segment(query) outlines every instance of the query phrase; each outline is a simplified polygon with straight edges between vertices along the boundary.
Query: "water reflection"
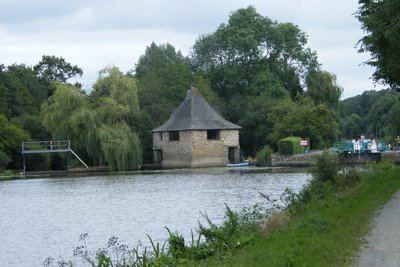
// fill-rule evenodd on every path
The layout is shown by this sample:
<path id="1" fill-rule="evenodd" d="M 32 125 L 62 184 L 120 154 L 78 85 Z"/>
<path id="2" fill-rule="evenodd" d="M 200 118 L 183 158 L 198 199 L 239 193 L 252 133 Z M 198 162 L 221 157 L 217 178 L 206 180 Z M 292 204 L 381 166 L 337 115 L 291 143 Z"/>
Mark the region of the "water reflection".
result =
<path id="1" fill-rule="evenodd" d="M 309 177 L 306 173 L 253 172 L 248 169 L 230 170 L 192 170 L 160 172 L 141 174 L 118 174 L 102 176 L 51 178 L 9 181 L 0 182 L 0 258 L 5 266 L 40 266 L 44 259 L 49 256 L 57 257 L 61 255 L 68 260 L 72 258 L 73 249 L 78 243 L 80 233 L 89 233 L 89 248 L 94 250 L 105 246 L 109 237 L 118 236 L 122 242 L 134 248 L 139 240 L 147 241 L 146 233 L 156 241 L 161 242 L 167 238 L 166 226 L 173 231 L 177 230 L 187 237 L 192 228 L 196 228 L 202 217 L 201 213 L 207 213 L 213 222 L 220 223 L 223 219 L 225 203 L 234 210 L 240 210 L 245 207 L 249 207 L 262 200 L 259 196 L 260 191 L 268 194 L 277 199 L 287 186 L 299 190 Z"/>

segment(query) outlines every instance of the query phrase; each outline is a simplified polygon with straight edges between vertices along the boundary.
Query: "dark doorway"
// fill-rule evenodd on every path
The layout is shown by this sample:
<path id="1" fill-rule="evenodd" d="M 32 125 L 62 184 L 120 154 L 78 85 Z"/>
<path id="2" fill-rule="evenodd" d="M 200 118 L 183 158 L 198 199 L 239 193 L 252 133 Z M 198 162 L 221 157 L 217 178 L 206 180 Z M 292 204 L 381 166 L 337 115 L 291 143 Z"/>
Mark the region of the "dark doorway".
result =
<path id="1" fill-rule="evenodd" d="M 230 163 L 234 163 L 235 161 L 235 147 L 229 147 L 228 155 L 228 159 Z"/>
<path id="2" fill-rule="evenodd" d="M 162 149 L 155 149 L 155 153 L 154 154 L 155 158 L 154 161 L 156 164 L 160 164 L 162 162 L 163 158 L 163 156 Z"/>

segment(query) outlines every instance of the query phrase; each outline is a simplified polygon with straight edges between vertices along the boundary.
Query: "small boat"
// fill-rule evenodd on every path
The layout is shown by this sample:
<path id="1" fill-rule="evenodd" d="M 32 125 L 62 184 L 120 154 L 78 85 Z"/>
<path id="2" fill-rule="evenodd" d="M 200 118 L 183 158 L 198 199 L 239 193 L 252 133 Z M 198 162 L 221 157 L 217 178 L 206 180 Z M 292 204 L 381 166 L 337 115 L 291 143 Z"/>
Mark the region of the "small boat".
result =
<path id="1" fill-rule="evenodd" d="M 230 163 L 225 166 L 232 167 L 238 167 L 249 166 L 249 161 L 243 161 L 245 162 L 235 163 Z"/>

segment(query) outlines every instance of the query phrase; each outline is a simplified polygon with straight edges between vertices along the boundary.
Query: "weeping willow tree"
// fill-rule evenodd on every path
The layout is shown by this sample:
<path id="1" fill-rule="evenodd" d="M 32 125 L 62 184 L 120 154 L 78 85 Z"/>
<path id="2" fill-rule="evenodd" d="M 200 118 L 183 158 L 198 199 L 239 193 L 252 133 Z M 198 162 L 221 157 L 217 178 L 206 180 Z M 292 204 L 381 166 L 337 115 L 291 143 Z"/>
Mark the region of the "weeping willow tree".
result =
<path id="1" fill-rule="evenodd" d="M 87 127 L 86 123 L 88 115 L 90 116 L 89 104 L 87 100 L 77 87 L 67 84 L 55 83 L 56 92 L 43 103 L 41 107 L 42 123 L 51 134 L 54 139 L 69 139 L 76 145 L 77 145 L 83 142 L 83 136 Z"/>
<path id="2" fill-rule="evenodd" d="M 116 171 L 131 170 L 137 169 L 141 161 L 140 141 L 135 131 L 135 122 L 139 112 L 139 107 L 137 99 L 137 93 L 136 80 L 132 77 L 124 75 L 116 68 L 103 70 L 90 95 L 82 94 L 79 89 L 71 85 L 58 83 L 54 95 L 49 98 L 47 102 L 42 105 L 42 111 L 43 124 L 51 133 L 54 139 L 70 139 L 75 147 L 82 151 L 95 164 L 101 164 L 104 160 L 108 165 L 110 170 Z"/>
<path id="3" fill-rule="evenodd" d="M 122 121 L 127 122 L 129 126 L 134 129 L 139 117 L 139 107 L 137 91 L 137 80 L 131 76 L 125 75 L 115 67 L 110 67 L 104 69 L 99 72 L 99 77 L 93 87 L 93 89 L 90 95 L 91 100 L 95 103 L 96 107 L 103 114 L 101 114 L 106 123 L 116 123 Z"/>
<path id="4" fill-rule="evenodd" d="M 136 169 L 141 162 L 141 155 L 140 141 L 136 132 L 136 125 L 139 115 L 139 107 L 137 93 L 137 86 L 136 79 L 130 76 L 125 75 L 115 67 L 111 67 L 100 71 L 100 75 L 91 92 L 90 97 L 94 104 L 94 109 L 95 113 L 101 120 L 102 124 L 96 133 L 92 133 L 98 135 L 99 144 L 105 160 L 108 164 L 110 170 L 129 170 Z"/>
<path id="5" fill-rule="evenodd" d="M 108 164 L 110 170 L 116 171 L 121 170 L 129 170 L 136 169 L 139 164 L 140 164 L 141 154 L 139 143 L 139 139 L 136 133 L 132 132 L 129 126 L 126 123 L 123 122 L 112 125 L 103 125 L 99 130 L 99 135 L 101 150 L 103 151 L 105 159 Z"/>

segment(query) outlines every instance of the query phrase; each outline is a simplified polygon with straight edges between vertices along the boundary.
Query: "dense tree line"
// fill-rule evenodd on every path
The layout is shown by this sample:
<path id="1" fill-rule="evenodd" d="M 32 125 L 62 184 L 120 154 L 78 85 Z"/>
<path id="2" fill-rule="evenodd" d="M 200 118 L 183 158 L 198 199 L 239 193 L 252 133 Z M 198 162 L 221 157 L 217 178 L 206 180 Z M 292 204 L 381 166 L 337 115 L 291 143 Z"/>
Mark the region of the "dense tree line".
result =
<path id="1" fill-rule="evenodd" d="M 0 64 L 0 169 L 8 168 L 17 169 L 21 169 L 21 142 L 33 139 L 44 139 L 48 134 L 46 130 L 42 125 L 40 114 L 40 104 L 44 101 L 51 95 L 54 89 L 49 81 L 44 79 L 40 79 L 38 72 L 31 67 L 16 64 L 7 67 Z M 48 157 L 39 156 L 33 156 L 31 163 L 39 168 L 49 163 Z"/>
<path id="2" fill-rule="evenodd" d="M 78 152 L 84 160 L 92 165 L 102 165 L 107 164 L 110 170 L 135 170 L 142 161 L 140 142 L 137 132 L 139 128 L 139 104 L 137 94 L 137 80 L 130 75 L 124 74 L 114 67 L 100 71 L 100 76 L 90 93 L 86 93 L 81 89 L 79 84 L 71 84 L 66 81 L 70 78 L 83 73 L 79 67 L 70 64 L 60 57 L 48 56 L 43 56 L 42 61 L 30 68 L 24 65 L 0 66 L 0 100 L 1 104 L 0 123 L 0 169 L 21 169 L 21 142 L 33 140 L 55 140 L 66 139 L 71 140 L 73 150 Z M 46 154 L 29 155 L 27 170 L 45 170 L 51 168 L 65 168 L 66 155 L 51 156 Z"/>
<path id="3" fill-rule="evenodd" d="M 365 135 L 366 137 L 371 136 L 384 140 L 388 143 L 393 143 L 395 138 L 400 135 L 400 103 L 398 95 L 395 89 L 385 89 L 387 90 L 375 91 L 365 91 L 360 95 L 341 101 L 340 121 L 341 137 L 346 138 L 354 138 L 358 136 Z"/>
<path id="4" fill-rule="evenodd" d="M 379 129 L 380 136 L 395 136 L 398 132 L 399 102 L 388 92 L 381 93 L 382 97 L 365 97 L 364 95 L 339 103 L 342 89 L 336 82 L 336 76 L 322 69 L 318 62 L 316 52 L 307 47 L 307 36 L 294 24 L 277 22 L 261 15 L 251 6 L 235 11 L 230 15 L 228 23 L 220 25 L 215 32 L 200 36 L 196 41 L 190 54 L 186 58 L 170 44 L 159 44 L 151 43 L 130 72 L 124 74 L 115 67 L 100 70 L 98 79 L 90 92 L 82 91 L 79 83 L 69 84 L 68 79 L 82 74 L 82 70 L 77 66 L 72 65 L 60 57 L 46 56 L 35 66 L 15 65 L 0 67 L 0 168 L 20 169 L 21 165 L 20 147 L 21 141 L 32 140 L 71 139 L 73 148 L 91 165 L 108 165 L 111 170 L 135 170 L 141 162 L 152 162 L 152 130 L 163 123 L 186 96 L 186 92 L 192 85 L 198 88 L 208 101 L 229 120 L 242 126 L 240 144 L 246 156 L 254 156 L 258 150 L 267 145 L 276 150 L 277 141 L 288 136 L 299 136 L 310 140 L 312 148 L 328 148 L 338 137 L 349 137 L 354 134 Z M 63 158 L 52 159 L 47 155 L 36 155 L 30 159 L 30 168 L 44 169 L 61 162 Z M 368 104 L 374 111 L 366 111 Z M 387 116 L 378 120 L 380 114 Z"/>

